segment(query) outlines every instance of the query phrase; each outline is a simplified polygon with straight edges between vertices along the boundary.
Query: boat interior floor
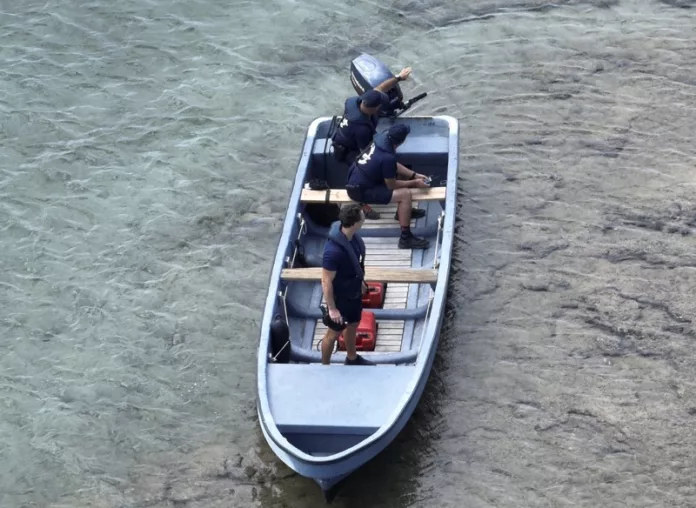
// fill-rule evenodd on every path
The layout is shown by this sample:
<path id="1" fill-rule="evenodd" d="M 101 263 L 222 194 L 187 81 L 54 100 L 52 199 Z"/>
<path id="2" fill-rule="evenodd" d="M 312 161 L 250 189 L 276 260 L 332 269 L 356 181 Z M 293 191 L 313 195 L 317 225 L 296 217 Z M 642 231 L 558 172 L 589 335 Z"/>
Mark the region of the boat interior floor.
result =
<path id="1" fill-rule="evenodd" d="M 364 309 L 375 313 L 377 329 L 374 351 L 358 351 L 365 358 L 375 355 L 410 352 L 413 357 L 409 362 L 406 358 L 397 363 L 413 363 L 420 345 L 421 335 L 426 324 L 426 314 L 433 295 L 433 286 L 425 281 L 420 283 L 408 282 L 386 282 L 384 303 L 380 309 Z M 433 268 L 433 261 L 437 255 L 439 235 L 429 237 L 431 245 L 428 249 L 399 249 L 397 237 L 379 236 L 379 230 L 398 227 L 398 222 L 395 218 L 396 204 L 375 206 L 371 207 L 380 214 L 380 219 L 366 220 L 361 229 L 371 233 L 361 235 L 366 245 L 365 267 L 368 274 L 371 270 L 390 269 L 416 270 Z M 303 349 L 319 353 L 326 328 L 321 319 L 319 304 L 325 302 L 319 281 L 315 280 L 311 288 L 306 285 L 302 299 L 297 292 L 294 298 L 289 296 L 287 300 L 295 319 L 291 320 L 293 343 Z M 443 211 L 439 202 L 419 202 L 412 205 L 426 210 L 426 217 L 412 220 L 411 225 L 437 223 Z M 324 237 L 307 248 L 316 255 L 323 250 Z M 296 363 L 305 363 L 302 358 L 294 358 Z M 314 359 L 308 359 L 306 363 L 314 363 Z M 304 240 L 313 241 L 307 235 Z M 332 357 L 332 363 L 337 361 Z"/>

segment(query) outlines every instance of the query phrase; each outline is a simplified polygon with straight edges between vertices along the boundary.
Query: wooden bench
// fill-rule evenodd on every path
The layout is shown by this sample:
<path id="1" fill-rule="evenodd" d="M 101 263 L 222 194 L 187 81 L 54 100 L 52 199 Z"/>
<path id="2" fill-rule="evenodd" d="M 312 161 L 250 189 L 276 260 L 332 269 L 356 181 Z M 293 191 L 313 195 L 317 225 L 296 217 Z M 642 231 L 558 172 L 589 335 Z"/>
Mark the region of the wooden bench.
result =
<path id="1" fill-rule="evenodd" d="M 435 269 L 403 269 L 370 267 L 366 267 L 365 272 L 365 280 L 379 282 L 406 283 L 436 283 L 438 278 L 438 271 Z M 316 281 L 321 280 L 322 268 L 295 268 L 281 270 L 281 279 L 288 281 Z"/>
<path id="2" fill-rule="evenodd" d="M 316 190 L 304 189 L 302 191 L 301 202 L 306 203 L 349 203 L 354 201 L 348 195 L 346 190 L 342 189 Z M 446 187 L 434 187 L 425 189 L 412 189 L 412 193 L 413 201 L 444 201 L 446 196 Z"/>

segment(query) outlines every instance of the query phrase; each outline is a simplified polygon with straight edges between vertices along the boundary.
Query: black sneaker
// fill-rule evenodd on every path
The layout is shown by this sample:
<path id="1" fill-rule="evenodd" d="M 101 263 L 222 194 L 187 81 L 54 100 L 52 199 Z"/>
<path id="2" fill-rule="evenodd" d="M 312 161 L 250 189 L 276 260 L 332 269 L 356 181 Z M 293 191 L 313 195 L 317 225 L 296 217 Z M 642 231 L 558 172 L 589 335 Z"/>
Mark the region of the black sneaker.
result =
<path id="1" fill-rule="evenodd" d="M 344 364 L 347 365 L 375 365 L 374 363 L 357 354 L 355 359 L 351 360 L 346 356 Z"/>
<path id="2" fill-rule="evenodd" d="M 362 208 L 366 219 L 373 220 L 377 220 L 380 218 L 380 214 L 369 206 L 370 205 L 364 204 L 363 204 Z"/>
<path id="3" fill-rule="evenodd" d="M 422 209 L 418 208 L 412 208 L 411 213 L 411 219 L 416 219 L 420 218 L 425 217 L 426 213 L 426 211 Z M 394 219 L 398 221 L 398 209 L 395 214 Z"/>
<path id="4" fill-rule="evenodd" d="M 407 236 L 401 236 L 398 243 L 398 247 L 401 249 L 427 249 L 431 243 L 427 239 L 415 237 L 412 234 Z"/>

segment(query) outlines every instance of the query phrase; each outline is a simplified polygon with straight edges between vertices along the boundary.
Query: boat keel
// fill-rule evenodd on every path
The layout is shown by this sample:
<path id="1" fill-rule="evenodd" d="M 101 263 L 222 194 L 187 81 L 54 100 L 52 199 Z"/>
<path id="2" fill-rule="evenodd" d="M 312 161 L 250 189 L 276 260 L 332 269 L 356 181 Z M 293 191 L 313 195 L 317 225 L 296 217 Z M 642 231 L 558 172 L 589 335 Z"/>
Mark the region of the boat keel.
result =
<path id="1" fill-rule="evenodd" d="M 322 490 L 324 497 L 326 503 L 329 504 L 333 504 L 332 503 L 340 489 L 340 485 L 337 484 L 327 490 Z"/>
<path id="2" fill-rule="evenodd" d="M 327 504 L 331 504 L 337 495 L 343 484 L 343 480 L 349 475 L 345 475 L 334 478 L 328 479 L 315 479 L 315 481 L 320 487 L 324 496 L 325 501 Z"/>

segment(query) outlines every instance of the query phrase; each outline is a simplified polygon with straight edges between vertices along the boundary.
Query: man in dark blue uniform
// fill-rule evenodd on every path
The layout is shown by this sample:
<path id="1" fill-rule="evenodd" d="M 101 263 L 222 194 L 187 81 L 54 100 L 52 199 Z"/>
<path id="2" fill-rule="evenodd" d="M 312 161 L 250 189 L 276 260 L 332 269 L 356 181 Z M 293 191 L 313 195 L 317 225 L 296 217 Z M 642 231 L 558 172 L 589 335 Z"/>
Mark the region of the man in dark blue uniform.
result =
<path id="1" fill-rule="evenodd" d="M 381 107 L 389 106 L 389 100 L 387 92 L 399 82 L 407 79 L 411 72 L 411 67 L 406 67 L 396 76 L 386 80 L 373 89 L 368 91 L 361 96 L 355 96 L 348 98 L 345 102 L 343 115 L 337 130 L 332 137 L 334 153 L 338 161 L 350 164 L 354 161 L 355 157 L 371 143 L 379 120 L 378 114 Z M 363 203 L 363 209 L 368 219 L 374 220 L 379 219 L 379 214 Z"/>
<path id="2" fill-rule="evenodd" d="M 357 234 L 365 218 L 360 206 L 356 204 L 348 204 L 341 208 L 338 221 L 330 228 L 329 237 L 323 252 L 321 284 L 327 308 L 323 320 L 328 329 L 322 340 L 322 363 L 328 365 L 336 340 L 342 332 L 346 348 L 345 365 L 371 365 L 373 364 L 356 353 L 356 334 L 362 313 L 362 295 L 368 290 L 364 280 L 364 270 L 365 244 Z"/>
<path id="3" fill-rule="evenodd" d="M 338 128 L 332 137 L 334 152 L 338 160 L 351 164 L 358 153 L 366 148 L 372 140 L 377 126 L 379 108 L 389 106 L 389 100 L 387 92 L 399 82 L 407 79 L 411 72 L 411 67 L 406 67 L 396 76 L 386 80 L 373 89 L 368 91 L 361 96 L 354 96 L 346 99 L 342 118 Z"/>
<path id="4" fill-rule="evenodd" d="M 411 129 L 405 124 L 395 124 L 387 131 L 375 135 L 374 140 L 369 146 L 349 168 L 346 189 L 349 197 L 355 201 L 371 204 L 387 204 L 393 202 L 398 203 L 396 217 L 401 227 L 401 234 L 398 245 L 401 249 L 423 249 L 429 246 L 428 240 L 415 237 L 410 230 L 410 218 L 422 218 L 425 214 L 424 210 L 412 208 L 411 188 L 427 188 L 427 176 L 414 172 L 397 162 L 395 151 L 405 140 Z"/>
<path id="5" fill-rule="evenodd" d="M 345 102 L 344 113 L 336 131 L 332 138 L 335 157 L 342 162 L 352 163 L 358 153 L 368 146 L 372 139 L 378 123 L 378 113 L 381 107 L 386 107 L 389 103 L 388 95 L 376 89 L 372 89 L 360 96 L 350 97 Z"/>

